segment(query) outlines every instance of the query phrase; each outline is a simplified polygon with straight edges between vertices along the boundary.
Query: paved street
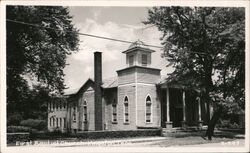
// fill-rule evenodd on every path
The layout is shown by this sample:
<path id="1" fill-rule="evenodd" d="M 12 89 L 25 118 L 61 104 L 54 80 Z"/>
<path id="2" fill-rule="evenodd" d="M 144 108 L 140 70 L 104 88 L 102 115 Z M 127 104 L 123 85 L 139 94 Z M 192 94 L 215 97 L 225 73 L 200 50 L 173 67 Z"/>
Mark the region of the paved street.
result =
<path id="1" fill-rule="evenodd" d="M 85 140 L 81 141 L 76 139 L 66 140 L 45 140 L 33 141 L 32 143 L 28 144 L 17 143 L 17 144 L 22 146 L 13 146 L 14 148 L 21 147 L 53 147 L 58 148 L 79 147 L 153 147 L 166 147 L 181 146 L 190 147 L 188 146 L 197 147 L 240 147 L 244 146 L 244 140 L 246 140 L 241 137 L 242 138 L 232 138 L 218 137 L 214 137 L 212 141 L 205 140 L 205 139 L 200 136 L 190 136 L 177 138 L 173 137 L 163 137 L 158 136 L 154 137 L 150 137 L 130 138 L 116 139 L 104 140 L 106 139 L 98 140 Z"/>
<path id="2" fill-rule="evenodd" d="M 139 150 L 137 151 L 150 152 L 162 152 L 171 151 L 169 152 L 180 150 L 185 152 L 192 151 L 192 152 L 196 150 L 200 151 L 206 148 L 205 150 L 214 149 L 218 150 L 223 150 L 228 149 L 231 151 L 235 150 L 236 151 L 239 149 L 243 149 L 244 145 L 244 139 L 240 138 L 241 139 L 215 138 L 209 144 L 208 141 L 203 139 L 203 138 L 195 136 L 191 136 L 189 137 L 178 138 L 170 137 L 156 137 L 136 138 L 132 138 L 96 141 L 74 142 L 66 142 L 58 144 L 55 140 L 54 143 L 48 144 L 44 143 L 34 145 L 26 146 L 16 146 L 8 147 L 6 151 L 11 153 L 16 152 L 25 152 L 29 153 L 42 152 L 97 152 L 112 152 L 123 151 L 125 152 Z M 191 150 L 188 148 L 192 148 Z"/>

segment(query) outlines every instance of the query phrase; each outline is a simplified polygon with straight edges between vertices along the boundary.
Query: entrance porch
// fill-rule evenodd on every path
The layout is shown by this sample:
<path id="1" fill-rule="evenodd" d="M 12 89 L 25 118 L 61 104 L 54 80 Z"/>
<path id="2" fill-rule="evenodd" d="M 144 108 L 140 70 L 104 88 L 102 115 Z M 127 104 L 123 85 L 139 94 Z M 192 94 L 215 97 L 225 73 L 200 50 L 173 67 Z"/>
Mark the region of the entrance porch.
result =
<path id="1" fill-rule="evenodd" d="M 176 128 L 180 128 L 195 127 L 201 128 L 206 122 L 206 110 L 204 102 L 202 102 L 200 97 L 199 97 L 198 93 L 192 90 L 185 90 L 181 88 L 167 87 L 161 89 L 161 127 L 168 129 Z"/>

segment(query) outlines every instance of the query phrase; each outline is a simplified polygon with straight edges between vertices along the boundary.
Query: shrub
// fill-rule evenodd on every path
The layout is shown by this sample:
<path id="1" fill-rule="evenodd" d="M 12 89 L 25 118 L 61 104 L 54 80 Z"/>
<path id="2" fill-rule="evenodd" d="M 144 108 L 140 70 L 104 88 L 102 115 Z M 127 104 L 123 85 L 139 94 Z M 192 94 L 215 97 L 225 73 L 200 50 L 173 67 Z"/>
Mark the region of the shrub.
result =
<path id="1" fill-rule="evenodd" d="M 232 124 L 230 120 L 219 120 L 219 122 L 217 126 L 219 128 L 226 128 L 235 129 L 239 128 L 239 125 L 235 122 L 233 123 Z"/>
<path id="2" fill-rule="evenodd" d="M 67 138 L 89 139 L 108 139 L 119 138 L 136 137 L 155 136 L 160 136 L 161 134 L 161 130 L 159 129 L 142 129 L 138 130 L 120 131 L 83 131 L 75 134 L 63 133 L 57 131 L 51 132 L 43 132 L 31 133 L 30 137 L 34 140 L 37 139 L 47 139 L 51 140 Z"/>
<path id="3" fill-rule="evenodd" d="M 34 129 L 41 130 L 43 130 L 47 128 L 47 124 L 45 120 L 33 119 L 29 119 L 21 121 L 20 125 L 30 127 Z"/>
<path id="4" fill-rule="evenodd" d="M 235 123 L 228 125 L 231 127 L 229 128 L 235 129 L 239 129 L 240 127 L 238 124 L 234 122 Z"/>
<path id="5" fill-rule="evenodd" d="M 23 142 L 27 142 L 31 140 L 30 139 L 29 133 L 7 133 L 7 143 L 8 147 L 10 145 L 14 145 L 17 144 L 15 143 L 19 141 Z"/>
<path id="6" fill-rule="evenodd" d="M 81 132 L 73 135 L 80 139 L 90 139 L 111 138 L 120 138 L 133 137 L 137 137 L 154 136 L 160 136 L 161 134 L 161 130 L 159 129 L 152 129 L 148 130 L 145 129 L 141 130 L 137 130 L 119 131 L 101 131 L 85 132 Z"/>
<path id="7" fill-rule="evenodd" d="M 8 133 L 21 132 L 29 132 L 30 131 L 30 127 L 22 126 L 9 126 L 8 125 L 7 130 Z"/>
<path id="8" fill-rule="evenodd" d="M 22 114 L 16 113 L 15 114 L 11 114 L 7 116 L 7 124 L 8 126 L 12 125 L 16 125 L 16 126 L 20 124 L 21 120 L 23 119 L 21 115 Z"/>

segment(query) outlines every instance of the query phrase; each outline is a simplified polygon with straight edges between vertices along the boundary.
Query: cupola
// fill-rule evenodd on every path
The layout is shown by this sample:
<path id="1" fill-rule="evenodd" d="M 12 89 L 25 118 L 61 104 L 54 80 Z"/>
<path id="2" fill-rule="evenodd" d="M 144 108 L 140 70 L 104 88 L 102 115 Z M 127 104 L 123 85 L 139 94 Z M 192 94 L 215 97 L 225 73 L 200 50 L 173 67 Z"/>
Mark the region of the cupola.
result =
<path id="1" fill-rule="evenodd" d="M 126 54 L 126 61 L 127 67 L 136 66 L 150 67 L 151 63 L 151 53 L 155 52 L 155 51 L 150 49 L 146 47 L 148 45 L 145 45 L 142 41 L 138 40 L 136 41 L 130 45 L 128 49 L 122 52 L 122 53 Z"/>

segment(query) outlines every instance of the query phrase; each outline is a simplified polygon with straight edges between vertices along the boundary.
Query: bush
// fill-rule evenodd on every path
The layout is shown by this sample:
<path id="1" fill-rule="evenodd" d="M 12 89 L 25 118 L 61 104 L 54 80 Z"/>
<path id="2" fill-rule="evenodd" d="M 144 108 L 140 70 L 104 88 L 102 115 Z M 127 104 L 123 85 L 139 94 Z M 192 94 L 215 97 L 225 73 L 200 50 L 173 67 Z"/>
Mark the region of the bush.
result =
<path id="1" fill-rule="evenodd" d="M 119 138 L 136 137 L 154 136 L 160 136 L 161 134 L 161 130 L 159 129 L 140 129 L 142 130 L 137 130 L 119 131 L 101 131 L 85 132 L 81 132 L 73 135 L 76 137 L 80 139 L 90 139 L 111 138 Z"/>
<path id="2" fill-rule="evenodd" d="M 21 120 L 23 119 L 21 115 L 22 114 L 16 113 L 15 114 L 11 114 L 7 116 L 7 124 L 8 126 L 12 125 L 16 125 L 16 126 L 20 124 Z"/>
<path id="3" fill-rule="evenodd" d="M 47 122 L 45 120 L 33 119 L 29 119 L 21 121 L 20 125 L 25 126 L 38 130 L 45 130 L 47 127 Z"/>
<path id="4" fill-rule="evenodd" d="M 28 132 L 32 129 L 30 127 L 22 126 L 9 126 L 8 125 L 7 130 L 8 133 L 21 132 Z"/>
<path id="5" fill-rule="evenodd" d="M 155 136 L 160 136 L 161 134 L 161 130 L 159 129 L 141 129 L 139 130 L 120 131 L 85 131 L 74 134 L 65 133 L 61 133 L 57 131 L 53 132 L 42 132 L 32 133 L 30 137 L 34 140 L 37 139 L 46 139 L 51 140 L 69 138 L 88 139 L 104 139 L 121 138 L 136 137 Z"/>
<path id="6" fill-rule="evenodd" d="M 17 144 L 15 143 L 19 141 L 23 142 L 27 142 L 30 141 L 30 137 L 29 133 L 7 133 L 7 145 L 14 145 Z"/>
<path id="7" fill-rule="evenodd" d="M 241 127 L 235 122 L 233 123 L 232 124 L 230 120 L 219 120 L 217 127 L 220 128 L 225 128 L 236 129 Z"/>

